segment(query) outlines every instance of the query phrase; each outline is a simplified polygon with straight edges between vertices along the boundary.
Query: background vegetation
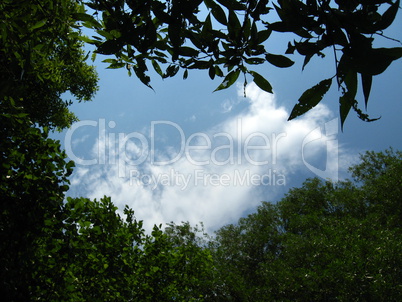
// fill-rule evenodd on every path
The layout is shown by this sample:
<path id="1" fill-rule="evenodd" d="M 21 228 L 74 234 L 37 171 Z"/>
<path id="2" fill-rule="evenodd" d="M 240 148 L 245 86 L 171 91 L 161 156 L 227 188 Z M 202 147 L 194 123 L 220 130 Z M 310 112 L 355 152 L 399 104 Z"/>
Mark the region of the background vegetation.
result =
<path id="1" fill-rule="evenodd" d="M 125 67 L 149 87 L 150 79 L 146 73 L 149 65 L 162 77 L 174 76 L 183 68 L 185 78 L 191 69 L 204 69 L 211 78 L 222 77 L 223 81 L 217 90 L 229 87 L 243 74 L 252 78 L 265 92 L 273 89 L 265 78 L 250 69 L 253 65 L 269 63 L 281 68 L 290 67 L 293 62 L 282 54 L 270 54 L 263 48 L 272 31 L 295 33 L 300 41 L 289 43 L 288 54 L 296 51 L 305 58 L 305 63 L 328 47 L 336 52 L 336 74 L 303 93 L 290 115 L 291 120 L 318 104 L 334 80 L 340 88 L 340 116 L 343 123 L 352 108 L 364 120 L 370 120 L 359 108 L 355 97 L 359 82 L 367 105 L 373 76 L 383 72 L 394 60 L 402 56 L 402 48 L 373 48 L 373 41 L 392 23 L 399 8 L 399 1 L 278 1 L 270 6 L 268 1 L 219 0 L 215 1 L 126 1 L 118 0 L 90 1 L 85 5 L 93 10 L 88 14 L 82 1 L 66 0 L 51 1 L 3 0 L 0 4 L 0 178 L 0 291 L 4 301 L 196 301 L 377 300 L 400 301 L 402 297 L 401 277 L 401 197 L 402 153 L 391 149 L 378 153 L 369 152 L 363 155 L 360 164 L 351 167 L 352 180 L 334 183 L 311 179 L 276 203 L 263 202 L 256 212 L 218 230 L 213 238 L 203 233 L 202 227 L 171 223 L 164 229 L 157 226 L 147 235 L 131 209 L 126 208 L 122 218 L 108 196 L 98 200 L 64 198 L 74 164 L 68 161 L 58 141 L 48 138 L 49 132 L 69 127 L 76 119 L 62 96 L 67 92 L 77 101 L 91 100 L 97 89 L 97 75 L 82 49 L 84 42 L 96 45 L 95 53 L 113 55 L 105 60 L 111 68 Z M 280 20 L 270 24 L 263 18 L 274 9 Z M 83 36 L 81 26 L 94 29 L 94 37 Z M 200 20 L 199 10 L 202 3 L 209 12 L 204 20 Z"/>

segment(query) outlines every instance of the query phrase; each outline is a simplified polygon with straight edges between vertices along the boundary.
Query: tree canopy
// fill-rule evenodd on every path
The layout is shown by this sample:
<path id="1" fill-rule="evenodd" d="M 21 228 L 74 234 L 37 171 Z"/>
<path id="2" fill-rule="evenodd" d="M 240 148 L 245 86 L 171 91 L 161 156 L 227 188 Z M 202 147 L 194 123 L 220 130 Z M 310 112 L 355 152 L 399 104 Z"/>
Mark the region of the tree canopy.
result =
<path id="1" fill-rule="evenodd" d="M 28 116 L 18 108 L 8 99 L 1 101 L 0 124 L 0 252 L 0 294 L 7 301 L 25 301 L 30 295 L 28 288 L 33 279 L 31 274 L 35 267 L 35 239 L 44 235 L 43 230 L 46 215 L 53 215 L 59 218 L 59 210 L 63 203 L 64 194 L 67 190 L 69 182 L 67 177 L 71 174 L 73 162 L 66 162 L 66 154 L 61 149 L 59 142 L 48 138 L 48 130 L 43 130 L 33 127 Z M 8 108 L 4 107 L 8 101 Z"/>
<path id="2" fill-rule="evenodd" d="M 291 67 L 294 62 L 287 56 L 296 52 L 304 58 L 303 69 L 314 56 L 325 57 L 329 49 L 334 57 L 334 74 L 303 93 L 290 114 L 289 119 L 295 118 L 305 113 L 319 103 L 334 81 L 340 90 L 339 107 L 342 126 L 352 108 L 363 121 L 373 121 L 361 109 L 363 103 L 367 108 L 373 77 L 384 72 L 392 62 L 402 57 L 402 47 L 378 47 L 386 39 L 393 39 L 385 35 L 385 30 L 394 22 L 401 1 L 382 1 L 360 0 L 347 1 L 299 0 L 280 0 L 271 2 L 267 0 L 180 0 L 158 1 L 93 0 L 86 3 L 94 14 L 78 14 L 77 18 L 82 21 L 83 25 L 95 30 L 93 37 L 84 40 L 96 46 L 95 54 L 114 55 L 115 58 L 103 59 L 112 68 L 127 68 L 129 74 L 134 74 L 146 85 L 150 87 L 151 79 L 147 72 L 151 67 L 163 78 L 175 76 L 180 69 L 184 70 L 183 78 L 187 78 L 189 71 L 195 69 L 205 70 L 211 79 L 222 76 L 223 80 L 215 91 L 228 88 L 238 80 L 240 74 L 244 74 L 244 85 L 250 77 L 261 89 L 272 93 L 272 87 L 267 79 L 268 75 L 262 75 L 253 70 L 256 65 L 268 63 L 280 68 Z M 273 37 L 270 41 L 271 32 L 292 33 L 295 40 L 290 40 L 285 54 L 270 53 L 267 48 L 272 43 L 276 43 Z M 357 101 L 356 97 L 359 87 L 363 93 L 364 100 Z M 402 42 L 395 40 L 397 46 Z"/>
<path id="3" fill-rule="evenodd" d="M 77 118 L 67 109 L 70 102 L 64 101 L 62 94 L 69 93 L 79 100 L 89 100 L 96 91 L 97 76 L 93 68 L 87 64 L 82 48 L 83 43 L 79 39 L 80 34 L 73 15 L 79 8 L 77 2 L 68 0 L 52 1 L 4 1 L 0 2 L 0 147 L 0 263 L 1 296 L 8 301 L 27 301 L 31 295 L 32 273 L 35 269 L 36 240 L 44 235 L 46 216 L 60 217 L 64 196 L 69 184 L 68 177 L 72 171 L 73 162 L 67 162 L 65 152 L 61 150 L 60 143 L 48 137 L 49 131 L 68 127 Z"/>
<path id="4" fill-rule="evenodd" d="M 0 65 L 0 101 L 4 102 L 5 98 L 12 99 L 17 107 L 23 108 L 29 119 L 40 126 L 61 129 L 68 127 L 77 118 L 67 109 L 71 102 L 63 100 L 63 94 L 68 93 L 80 101 L 89 101 L 97 90 L 97 76 L 94 68 L 86 63 L 86 57 L 82 49 L 83 43 L 80 38 L 79 25 L 74 17 L 80 7 L 76 1 L 67 0 L 49 1 L 19 1 L 5 0 L 0 3 Z M 5 105 L 2 109 L 9 107 Z"/>
<path id="5" fill-rule="evenodd" d="M 82 198 L 68 199 L 61 212 L 61 217 L 48 216 L 46 223 L 46 235 L 37 240 L 37 259 L 33 279 L 38 281 L 30 286 L 33 300 L 62 301 L 202 301 L 212 263 L 209 251 L 189 242 L 177 244 L 176 238 L 196 238 L 194 231 L 190 227 L 171 226 L 170 231 L 164 231 L 156 225 L 150 234 L 146 234 L 141 221 L 137 221 L 134 216 L 134 211 L 126 207 L 124 211 L 125 219 L 119 215 L 110 198 L 105 197 L 98 201 Z M 174 235 L 174 229 L 182 230 L 178 236 Z"/>
<path id="6" fill-rule="evenodd" d="M 286 301 L 343 301 L 358 300 L 399 301 L 401 297 L 401 266 L 402 222 L 401 194 L 402 152 L 390 150 L 383 152 L 368 152 L 362 156 L 361 162 L 351 168 L 353 179 L 336 183 L 324 182 L 317 179 L 309 179 L 299 188 L 293 188 L 277 203 L 263 202 L 256 212 L 218 230 L 215 237 L 204 234 L 202 230 L 187 223 L 179 225 L 170 222 L 164 230 L 156 225 L 151 233 L 146 233 L 130 208 L 125 207 L 122 218 L 110 198 L 105 197 L 98 201 L 81 198 L 70 198 L 56 210 L 45 212 L 42 230 L 34 236 L 29 259 L 32 263 L 15 268 L 8 266 L 11 255 L 2 253 L 2 265 L 14 270 L 15 275 L 7 275 L 12 279 L 2 280 L 3 285 L 9 286 L 8 291 L 19 295 L 6 296 L 10 302 L 22 299 L 56 301 Z M 22 293 L 14 289 L 26 289 Z M 9 237 L 6 242 L 13 242 Z"/>
<path id="7" fill-rule="evenodd" d="M 214 285 L 220 298 L 218 301 L 254 301 L 257 296 L 259 301 L 351 301 L 355 300 L 396 301 L 401 300 L 401 261 L 402 235 L 401 230 L 402 212 L 400 175 L 402 166 L 402 154 L 391 149 L 384 152 L 368 152 L 361 157 L 361 163 L 351 167 L 353 181 L 343 181 L 335 184 L 314 179 L 307 180 L 300 188 L 291 189 L 282 200 L 277 203 L 264 202 L 254 213 L 242 218 L 235 224 L 228 225 L 217 231 L 216 241 L 212 249 L 219 278 Z"/>
<path id="8" fill-rule="evenodd" d="M 112 68 L 125 67 L 150 88 L 149 67 L 162 77 L 173 77 L 183 68 L 185 79 L 191 69 L 207 70 L 210 78 L 222 77 L 223 81 L 216 91 L 231 86 L 240 76 L 251 77 L 260 88 L 271 93 L 272 87 L 264 77 L 251 69 L 255 65 L 269 63 L 281 68 L 290 67 L 293 63 L 287 56 L 267 52 L 265 48 L 273 31 L 292 33 L 300 38 L 289 42 L 287 54 L 297 52 L 305 58 L 304 66 L 316 55 L 323 56 L 326 48 L 334 49 L 336 73 L 305 92 L 292 111 L 290 120 L 304 113 L 319 103 L 335 79 L 341 89 L 340 112 L 342 124 L 351 108 L 364 120 L 369 120 L 357 106 L 358 75 L 366 106 L 369 96 L 373 76 L 384 72 L 392 62 L 402 56 L 401 48 L 374 48 L 374 38 L 385 37 L 384 30 L 392 24 L 399 7 L 399 1 L 311 1 L 283 0 L 271 5 L 267 0 L 206 0 L 202 1 L 180 0 L 156 1 L 93 0 L 86 2 L 71 0 L 49 1 L 5 0 L 0 3 L 0 295 L 7 301 L 247 301 L 262 300 L 401 300 L 401 193 L 402 154 L 391 150 L 363 154 L 361 163 L 351 168 L 353 180 L 333 184 L 314 179 L 306 181 L 301 188 L 292 189 L 279 203 L 264 203 L 252 214 L 218 230 L 214 239 L 187 223 L 156 226 L 147 234 L 128 206 L 121 214 L 108 196 L 98 200 L 65 197 L 74 163 L 68 160 L 58 141 L 49 138 L 49 132 L 69 127 L 76 118 L 68 108 L 72 101 L 64 101 L 66 94 L 79 101 L 90 101 L 97 89 L 97 76 L 82 48 L 85 43 L 94 44 L 96 54 L 115 55 L 104 60 Z M 93 38 L 82 35 L 82 25 L 95 30 Z M 267 19 L 275 11 L 278 18 L 274 22 Z"/>

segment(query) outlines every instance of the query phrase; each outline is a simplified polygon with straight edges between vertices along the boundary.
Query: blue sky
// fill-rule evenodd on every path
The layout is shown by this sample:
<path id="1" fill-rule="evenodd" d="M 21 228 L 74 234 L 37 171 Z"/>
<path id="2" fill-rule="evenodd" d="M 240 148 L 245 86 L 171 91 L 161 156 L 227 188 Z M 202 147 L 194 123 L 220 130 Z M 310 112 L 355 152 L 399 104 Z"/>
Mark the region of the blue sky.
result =
<path id="1" fill-rule="evenodd" d="M 227 90 L 212 93 L 223 79 L 210 80 L 205 72 L 190 72 L 188 79 L 182 80 L 180 72 L 175 78 L 162 80 L 153 75 L 151 84 L 155 91 L 146 87 L 134 77 L 129 78 L 125 70 L 107 70 L 99 59 L 95 62 L 100 78 L 100 90 L 92 102 L 74 104 L 71 109 L 82 120 L 66 132 L 55 135 L 67 149 L 70 158 L 76 161 L 76 167 L 71 179 L 69 195 L 99 198 L 105 195 L 112 197 L 112 201 L 122 209 L 127 203 L 149 230 L 153 224 L 187 221 L 193 224 L 203 221 L 208 231 L 212 231 L 252 211 L 263 201 L 278 201 L 291 187 L 298 186 L 308 177 L 339 179 L 348 178 L 347 167 L 358 160 L 358 154 L 367 150 L 380 151 L 391 146 L 402 150 L 401 132 L 402 94 L 402 61 L 395 62 L 386 72 L 374 79 L 368 110 L 371 117 L 383 117 L 374 123 L 363 123 L 351 112 L 341 133 L 338 118 L 338 91 L 334 84 L 322 103 L 309 113 L 291 122 L 287 118 L 293 106 L 304 90 L 316 84 L 321 80 L 334 74 L 333 60 L 330 53 L 326 59 L 315 58 L 302 72 L 300 56 L 294 55 L 289 57 L 297 62 L 292 68 L 279 69 L 267 64 L 259 66 L 256 70 L 270 81 L 274 89 L 273 95 L 262 92 L 251 82 L 247 88 L 247 98 L 243 97 L 242 81 Z M 286 50 L 287 40 L 280 36 L 268 39 L 272 46 L 267 48 L 274 53 L 282 53 Z M 401 22 L 400 16 L 387 34 L 397 39 L 402 39 L 400 32 Z M 380 38 L 382 46 L 401 46 L 396 43 Z"/>

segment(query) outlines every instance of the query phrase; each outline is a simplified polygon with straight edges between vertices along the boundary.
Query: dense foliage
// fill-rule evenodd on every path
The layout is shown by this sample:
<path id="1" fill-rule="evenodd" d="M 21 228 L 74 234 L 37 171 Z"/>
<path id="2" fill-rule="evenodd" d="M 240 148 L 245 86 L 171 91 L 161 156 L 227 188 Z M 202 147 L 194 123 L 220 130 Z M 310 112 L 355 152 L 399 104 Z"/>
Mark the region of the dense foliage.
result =
<path id="1" fill-rule="evenodd" d="M 245 86 L 249 76 L 261 89 L 272 93 L 272 87 L 267 79 L 253 70 L 256 65 L 269 63 L 277 67 L 284 68 L 292 66 L 294 62 L 282 54 L 274 54 L 269 51 L 270 43 L 277 43 L 274 39 L 269 40 L 272 32 L 287 33 L 293 34 L 285 54 L 297 53 L 304 57 L 303 69 L 315 55 L 324 58 L 329 53 L 330 60 L 335 62 L 334 74 L 303 93 L 290 115 L 289 120 L 298 117 L 317 105 L 335 80 L 341 93 L 339 100 L 340 115 L 342 126 L 351 108 L 365 121 L 371 121 L 367 114 L 362 112 L 356 99 L 357 92 L 360 85 L 364 96 L 364 105 L 368 103 L 373 77 L 384 72 L 392 62 L 402 56 L 402 47 L 385 48 L 380 46 L 391 37 L 385 36 L 384 31 L 393 23 L 399 8 L 400 0 L 352 0 L 348 1 L 314 0 L 280 0 L 271 2 L 267 0 L 174 0 L 162 1 L 94 0 L 86 3 L 94 12 L 93 16 L 89 14 L 79 16 L 86 26 L 96 31 L 93 37 L 84 40 L 96 46 L 96 53 L 116 56 L 103 61 L 109 63 L 109 68 L 127 68 L 131 75 L 132 71 L 143 83 L 150 87 L 150 78 L 146 71 L 152 67 L 162 78 L 175 76 L 180 69 L 184 70 L 183 78 L 187 78 L 189 70 L 198 69 L 205 70 L 212 80 L 217 76 L 225 78 L 216 90 L 225 89 L 235 83 L 243 73 Z M 164 71 L 161 65 L 167 66 Z"/>
<path id="2" fill-rule="evenodd" d="M 350 168 L 355 181 L 345 181 L 334 184 L 316 179 L 307 180 L 301 188 L 294 188 L 280 201 L 275 204 L 265 202 L 258 208 L 257 212 L 239 220 L 237 224 L 228 225 L 218 231 L 213 251 L 215 266 L 219 273 L 215 286 L 220 301 L 255 301 L 255 296 L 260 301 L 399 301 L 402 297 L 402 287 L 400 281 L 402 277 L 402 230 L 401 226 L 402 216 L 402 152 L 387 151 L 378 153 L 369 152 L 362 156 L 362 162 Z"/>
<path id="3" fill-rule="evenodd" d="M 58 209 L 51 209 L 43 215 L 44 225 L 31 239 L 33 244 L 23 251 L 29 256 L 30 264 L 23 261 L 14 267 L 9 265 L 12 254 L 1 254 L 7 268 L 13 272 L 3 284 L 18 290 L 15 296 L 6 296 L 8 301 L 27 300 L 70 301 L 340 301 L 366 300 L 371 301 L 401 301 L 402 234 L 401 230 L 402 213 L 401 198 L 402 152 L 387 151 L 378 153 L 367 152 L 360 163 L 350 168 L 354 179 L 337 183 L 323 182 L 318 179 L 307 180 L 302 187 L 293 189 L 278 203 L 265 202 L 253 213 L 233 224 L 222 227 L 213 239 L 186 223 L 180 225 L 168 224 L 164 231 L 156 225 L 151 234 L 145 234 L 141 221 L 137 221 L 132 210 L 126 206 L 123 219 L 108 197 L 93 201 L 83 198 L 68 198 L 66 203 Z M 12 224 L 10 237 L 3 242 L 24 244 L 22 237 L 15 241 L 17 226 Z"/>
<path id="4" fill-rule="evenodd" d="M 233 84 L 241 74 L 248 75 L 264 90 L 271 91 L 271 84 L 249 67 L 267 62 L 279 67 L 289 67 L 294 63 L 285 56 L 266 52 L 265 45 L 272 31 L 296 33 L 302 40 L 289 43 L 288 54 L 296 51 L 305 57 L 305 65 L 315 55 L 321 55 L 325 48 L 332 47 L 336 54 L 336 74 L 304 93 L 289 118 L 301 115 L 319 102 L 335 78 L 341 90 L 340 104 L 342 124 L 351 108 L 367 121 L 354 100 L 357 90 L 357 75 L 361 76 L 362 89 L 367 104 L 373 76 L 382 72 L 402 54 L 401 48 L 372 48 L 374 37 L 384 36 L 383 31 L 394 21 L 400 1 L 279 1 L 270 8 L 268 1 L 218 0 L 191 1 L 185 0 L 151 1 L 93 0 L 85 4 L 93 10 L 88 14 L 82 1 L 68 0 L 49 1 L 3 0 L 0 4 L 0 293 L 4 301 L 200 301 L 308 300 L 401 300 L 401 195 L 402 156 L 400 152 L 368 153 L 362 157 L 362 163 L 351 168 L 355 182 L 324 183 L 316 179 L 306 181 L 301 188 L 293 189 L 277 204 L 265 203 L 253 214 L 219 230 L 213 240 L 187 223 L 155 227 L 150 234 L 145 233 L 141 222 L 135 219 L 133 210 L 125 208 L 123 219 L 108 197 L 93 201 L 83 198 L 65 198 L 73 166 L 58 142 L 48 137 L 49 131 L 68 127 L 75 119 L 63 97 L 67 94 L 79 101 L 91 100 L 97 88 L 97 74 L 86 62 L 82 43 L 94 43 L 97 53 L 116 56 L 105 60 L 113 68 L 125 67 L 149 87 L 150 79 L 146 73 L 149 63 L 161 77 L 175 76 L 181 67 L 186 78 L 190 69 L 206 69 L 211 77 L 225 77 L 217 91 Z M 89 38 L 80 34 L 82 25 L 96 30 L 95 37 Z M 274 8 L 280 20 L 272 23 L 264 19 Z"/>
<path id="5" fill-rule="evenodd" d="M 65 163 L 66 155 L 60 148 L 59 143 L 47 137 L 48 131 L 33 127 L 27 114 L 23 112 L 9 99 L 2 99 L 0 118 L 0 246 L 0 288 L 1 296 L 7 301 L 25 300 L 29 295 L 28 287 L 32 281 L 32 271 L 35 267 L 33 260 L 35 252 L 35 239 L 43 235 L 42 229 L 46 215 L 57 215 L 62 204 L 64 193 L 68 188 L 68 176 L 72 171 L 73 162 Z"/>
<path id="6" fill-rule="evenodd" d="M 79 28 L 74 16 L 79 10 L 78 2 L 70 0 L 60 0 L 56 1 L 44 0 L 39 1 L 17 0 L 5 0 L 0 2 L 0 79 L 1 83 L 0 92 L 0 102 L 3 102 L 4 98 L 12 98 L 17 106 L 23 108 L 24 112 L 28 114 L 31 121 L 40 125 L 60 129 L 68 127 L 77 118 L 67 109 L 71 102 L 63 100 L 62 95 L 67 92 L 80 101 L 86 101 L 91 99 L 97 89 L 97 76 L 92 66 L 87 65 L 86 58 L 82 49 L 83 44 L 80 38 Z M 1 106 L 2 111 L 7 106 Z"/>
<path id="7" fill-rule="evenodd" d="M 33 278 L 34 282 L 30 288 L 33 299 L 49 301 L 198 301 L 202 299 L 208 279 L 207 275 L 212 264 L 210 253 L 190 241 L 177 243 L 174 230 L 181 227 L 172 226 L 169 232 L 163 232 L 160 227 L 155 226 L 151 234 L 147 235 L 142 227 L 142 221 L 137 221 L 132 210 L 126 207 L 124 211 L 125 218 L 120 217 L 110 199 L 105 197 L 98 201 L 92 201 L 84 198 L 68 199 L 59 216 L 48 217 L 46 221 L 46 236 L 37 239 L 37 258 Z M 190 237 L 195 238 L 193 231 L 189 227 L 180 233 L 180 238 Z"/>
<path id="8" fill-rule="evenodd" d="M 5 0 L 0 2 L 0 242 L 0 295 L 7 301 L 28 301 L 32 294 L 29 288 L 33 283 L 33 273 L 36 269 L 36 240 L 44 235 L 44 228 L 46 217 L 51 214 L 59 219 L 65 193 L 68 188 L 68 177 L 72 171 L 73 162 L 66 162 L 66 156 L 59 143 L 48 137 L 49 130 L 66 128 L 76 119 L 68 109 L 69 102 L 63 100 L 61 95 L 67 92 L 79 100 L 89 100 L 96 91 L 97 76 L 93 68 L 85 62 L 78 30 L 75 26 L 76 20 L 72 17 L 79 7 L 75 1 L 67 0 L 51 1 Z"/>

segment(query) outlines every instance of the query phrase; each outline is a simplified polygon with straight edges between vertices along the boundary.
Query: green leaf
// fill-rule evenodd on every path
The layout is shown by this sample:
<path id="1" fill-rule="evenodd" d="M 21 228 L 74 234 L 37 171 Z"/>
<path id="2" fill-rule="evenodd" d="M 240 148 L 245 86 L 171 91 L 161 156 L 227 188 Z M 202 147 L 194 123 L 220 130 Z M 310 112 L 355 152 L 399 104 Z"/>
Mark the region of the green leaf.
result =
<path id="1" fill-rule="evenodd" d="M 219 68 L 220 67 L 216 65 L 215 68 L 215 74 L 220 77 L 223 77 L 223 74 L 222 70 Z"/>
<path id="2" fill-rule="evenodd" d="M 261 89 L 269 93 L 273 93 L 271 84 L 263 77 L 261 75 L 254 71 L 250 71 L 249 73 L 253 76 L 253 80 L 256 85 Z"/>
<path id="3" fill-rule="evenodd" d="M 211 10 L 212 14 L 216 20 L 220 23 L 224 25 L 227 25 L 227 18 L 224 11 L 221 6 L 218 5 L 213 2 L 211 3 L 214 3 Z"/>
<path id="4" fill-rule="evenodd" d="M 375 24 L 375 29 L 378 30 L 383 30 L 389 27 L 393 22 L 395 18 L 399 8 L 400 2 L 400 0 L 395 1 L 382 16 L 380 20 Z"/>
<path id="5" fill-rule="evenodd" d="M 214 79 L 216 74 L 215 73 L 215 68 L 212 64 L 209 69 L 209 75 L 212 80 Z"/>
<path id="6" fill-rule="evenodd" d="M 236 13 L 232 10 L 230 10 L 229 13 L 229 24 L 228 22 L 229 31 L 234 31 L 237 37 L 237 30 L 238 32 L 241 28 L 241 24 L 238 18 Z"/>
<path id="7" fill-rule="evenodd" d="M 250 37 L 250 45 L 254 46 L 258 45 L 258 31 L 257 26 L 255 22 L 254 20 L 251 26 Z"/>
<path id="8" fill-rule="evenodd" d="M 29 29 L 32 31 L 34 30 L 42 27 L 46 24 L 47 20 L 48 19 L 44 19 L 40 21 L 39 21 Z"/>
<path id="9" fill-rule="evenodd" d="M 398 59 L 402 57 L 402 47 L 396 47 L 394 48 L 384 48 L 370 49 L 363 53 L 358 57 L 354 57 L 351 61 L 356 71 L 363 74 L 373 75 L 377 75 L 383 73 L 389 66 L 393 61 Z"/>
<path id="10" fill-rule="evenodd" d="M 74 13 L 73 16 L 74 19 L 78 21 L 82 21 L 87 22 L 83 24 L 85 25 L 83 26 L 90 27 L 99 29 L 103 27 L 102 26 L 93 16 L 85 13 Z"/>
<path id="11" fill-rule="evenodd" d="M 181 34 L 181 20 L 180 23 L 177 19 L 177 21 L 173 22 L 170 23 L 168 29 L 169 38 L 171 42 L 173 47 L 180 47 L 182 43 Z"/>
<path id="12" fill-rule="evenodd" d="M 285 56 L 281 55 L 278 55 L 267 53 L 265 57 L 268 62 L 277 67 L 284 68 L 286 68 L 292 66 L 294 63 L 295 62 L 291 60 Z"/>
<path id="13" fill-rule="evenodd" d="M 245 10 L 245 6 L 237 1 L 235 0 L 215 0 L 218 2 L 222 5 L 226 7 L 229 11 L 232 10 Z"/>
<path id="14" fill-rule="evenodd" d="M 269 26 L 270 29 L 274 31 L 281 32 L 292 32 L 292 28 L 287 24 L 283 22 L 278 22 L 280 21 L 272 23 Z"/>
<path id="15" fill-rule="evenodd" d="M 292 42 L 288 42 L 288 47 L 285 53 L 286 54 L 294 54 L 294 52 L 296 49 L 297 48 L 290 43 Z"/>
<path id="16" fill-rule="evenodd" d="M 67 161 L 66 168 L 68 170 L 69 170 L 73 168 L 74 166 L 75 168 L 75 164 L 74 161 L 69 161 L 68 163 Z"/>
<path id="17" fill-rule="evenodd" d="M 223 81 L 214 91 L 214 92 L 228 88 L 235 83 L 238 78 L 240 73 L 240 69 L 237 69 L 232 71 L 228 74 L 227 74 Z"/>
<path id="18" fill-rule="evenodd" d="M 203 26 L 201 33 L 201 35 L 205 36 L 209 36 L 212 30 L 212 23 L 211 18 L 209 13 L 205 20 Z"/>
<path id="19" fill-rule="evenodd" d="M 268 30 L 264 30 L 258 31 L 257 36 L 258 36 L 257 41 L 258 44 L 260 44 L 266 41 L 270 36 L 272 32 L 272 30 L 270 29 L 266 29 Z"/>
<path id="20" fill-rule="evenodd" d="M 126 66 L 126 63 L 116 61 L 116 62 L 110 64 L 107 68 L 108 69 L 117 69 L 122 68 Z"/>
<path id="21" fill-rule="evenodd" d="M 161 76 L 163 76 L 163 73 L 159 65 L 155 60 L 151 60 L 152 65 L 155 71 Z"/>
<path id="22" fill-rule="evenodd" d="M 362 82 L 363 92 L 365 100 L 365 106 L 367 110 L 367 108 L 368 102 L 371 89 L 372 83 L 372 76 L 370 75 L 361 74 L 361 78 Z"/>
<path id="23" fill-rule="evenodd" d="M 265 59 L 261 58 L 245 58 L 244 60 L 247 64 L 256 65 L 263 64 L 265 61 Z"/>
<path id="24" fill-rule="evenodd" d="M 153 89 L 151 85 L 150 84 L 150 77 L 144 73 L 148 70 L 147 69 L 146 65 L 143 59 L 137 59 L 137 65 L 134 65 L 133 68 L 136 75 L 140 81 L 148 87 L 152 89 Z"/>
<path id="25" fill-rule="evenodd" d="M 309 39 L 313 37 L 309 32 L 303 29 L 299 29 L 295 31 L 294 32 L 294 33 L 303 38 Z"/>
<path id="26" fill-rule="evenodd" d="M 348 40 L 344 32 L 339 28 L 336 28 L 333 30 L 332 37 L 334 41 L 334 44 L 337 44 L 343 46 L 347 46 L 348 44 Z"/>
<path id="27" fill-rule="evenodd" d="M 93 44 L 95 41 L 84 35 L 83 36 L 79 36 L 79 40 L 81 40 L 81 41 L 89 44 Z"/>
<path id="28" fill-rule="evenodd" d="M 348 90 L 349 94 L 350 92 L 351 97 L 355 98 L 357 91 L 357 73 L 351 70 L 345 75 L 344 81 Z"/>
<path id="29" fill-rule="evenodd" d="M 175 76 L 179 70 L 180 69 L 179 66 L 171 64 L 171 65 L 168 66 L 165 73 L 164 78 L 171 77 Z"/>
<path id="30" fill-rule="evenodd" d="M 247 18 L 247 19 L 243 21 L 242 29 L 243 33 L 243 36 L 245 40 L 249 39 L 251 34 L 251 23 L 249 18 Z"/>
<path id="31" fill-rule="evenodd" d="M 351 109 L 354 102 L 355 102 L 354 97 L 351 97 L 351 95 L 349 92 L 345 92 L 344 95 L 339 98 L 340 109 L 341 127 L 342 132 L 343 130 L 343 126 L 347 116 Z"/>
<path id="32" fill-rule="evenodd" d="M 103 30 L 97 30 L 96 32 L 100 35 L 106 38 L 107 39 L 113 39 L 113 35 L 111 34 L 107 31 Z"/>
<path id="33" fill-rule="evenodd" d="M 392 48 L 383 48 L 373 49 L 373 51 L 389 57 L 393 59 L 394 60 L 398 59 L 402 57 L 402 47 L 396 47 Z"/>
<path id="34" fill-rule="evenodd" d="M 115 59 L 110 58 L 102 60 L 103 63 L 108 63 L 112 64 L 117 62 L 117 60 Z"/>
<path id="35" fill-rule="evenodd" d="M 207 69 L 209 68 L 211 64 L 210 61 L 200 61 L 194 60 L 194 62 L 187 66 L 187 68 L 192 69 Z"/>
<path id="36" fill-rule="evenodd" d="M 183 56 L 192 57 L 197 57 L 199 53 L 200 52 L 192 48 L 187 46 L 184 46 L 179 48 L 179 54 Z"/>
<path id="37" fill-rule="evenodd" d="M 313 87 L 305 91 L 300 98 L 298 102 L 294 107 L 292 111 L 288 120 L 291 120 L 305 113 L 317 105 L 322 99 L 324 95 L 329 89 L 332 83 L 332 79 L 327 79 L 322 81 Z"/>
<path id="38" fill-rule="evenodd" d="M 343 126 L 347 116 L 351 108 L 356 101 L 355 102 L 355 98 L 357 91 L 357 73 L 351 70 L 349 70 L 349 71 L 344 78 L 344 83 L 346 84 L 347 90 L 339 99 L 340 107 L 341 128 L 343 131 Z"/>

